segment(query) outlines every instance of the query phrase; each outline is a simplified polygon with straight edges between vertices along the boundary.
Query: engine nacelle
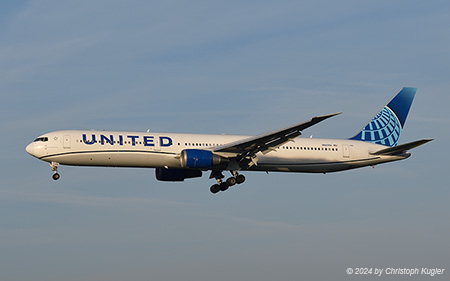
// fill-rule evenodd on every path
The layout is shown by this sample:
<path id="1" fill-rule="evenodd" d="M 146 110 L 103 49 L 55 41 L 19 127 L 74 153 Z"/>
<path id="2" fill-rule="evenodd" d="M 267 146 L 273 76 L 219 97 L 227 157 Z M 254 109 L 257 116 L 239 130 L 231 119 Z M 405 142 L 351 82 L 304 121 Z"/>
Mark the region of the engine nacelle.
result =
<path id="1" fill-rule="evenodd" d="M 190 149 L 186 149 L 181 152 L 181 157 L 180 159 L 182 168 L 193 168 L 202 169 L 217 168 L 221 168 L 225 169 L 230 161 L 229 159 L 215 154 L 210 151 L 206 150 Z"/>
<path id="2" fill-rule="evenodd" d="M 162 181 L 184 181 L 184 179 L 191 178 L 201 177 L 202 175 L 202 171 L 200 170 L 177 169 L 174 168 L 155 168 L 155 173 L 157 180 Z"/>

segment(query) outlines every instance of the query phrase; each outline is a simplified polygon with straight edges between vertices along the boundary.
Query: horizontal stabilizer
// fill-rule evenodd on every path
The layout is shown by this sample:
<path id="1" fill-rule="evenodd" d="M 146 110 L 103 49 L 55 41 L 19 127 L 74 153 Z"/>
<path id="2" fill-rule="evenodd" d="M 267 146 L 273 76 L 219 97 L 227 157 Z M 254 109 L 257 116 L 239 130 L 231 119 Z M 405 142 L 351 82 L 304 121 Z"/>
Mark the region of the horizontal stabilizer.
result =
<path id="1" fill-rule="evenodd" d="M 370 153 L 372 155 L 393 155 L 400 154 L 407 151 L 408 150 L 424 144 L 428 142 L 434 140 L 432 139 L 424 139 L 420 140 L 404 144 L 393 147 L 391 147 L 374 152 Z"/>

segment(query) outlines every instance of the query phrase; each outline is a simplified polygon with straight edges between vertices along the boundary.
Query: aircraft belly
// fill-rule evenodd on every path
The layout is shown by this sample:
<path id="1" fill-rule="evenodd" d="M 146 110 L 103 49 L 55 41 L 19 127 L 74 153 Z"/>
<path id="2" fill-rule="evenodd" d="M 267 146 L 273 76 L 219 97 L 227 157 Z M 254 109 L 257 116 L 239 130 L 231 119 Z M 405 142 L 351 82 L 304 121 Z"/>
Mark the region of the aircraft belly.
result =
<path id="1" fill-rule="evenodd" d="M 65 153 L 50 155 L 41 159 L 50 162 L 57 162 L 64 165 L 85 166 L 97 166 L 120 167 L 148 167 L 175 166 L 179 165 L 179 160 L 175 159 L 172 154 L 168 154 L 156 152 L 140 151 L 76 151 L 78 152 Z"/>
<path id="2" fill-rule="evenodd" d="M 258 162 L 258 166 L 253 166 L 248 170 L 263 171 L 269 171 L 292 172 L 315 173 L 323 173 L 334 172 L 358 168 L 366 166 L 375 165 L 381 162 L 379 157 L 372 157 L 374 158 L 356 159 L 344 161 L 343 160 L 329 161 L 323 161 L 319 159 L 314 161 L 310 160 L 303 161 L 301 160 L 287 162 L 281 163 L 277 161 L 269 162 Z"/>
<path id="3" fill-rule="evenodd" d="M 179 159 L 176 159 L 174 154 L 160 153 L 154 153 L 150 155 L 147 161 L 147 167 L 149 167 L 156 168 L 165 166 L 173 168 L 181 168 L 181 163 Z"/>
<path id="4" fill-rule="evenodd" d="M 261 171 L 271 171 L 288 172 L 311 173 L 323 173 L 339 171 L 345 170 L 353 168 L 353 166 L 349 164 L 343 163 L 336 163 L 332 164 L 326 163 L 299 163 L 295 164 L 291 164 L 287 165 L 280 164 L 276 164 L 270 165 L 272 164 L 254 166 L 250 168 L 250 170 Z"/>

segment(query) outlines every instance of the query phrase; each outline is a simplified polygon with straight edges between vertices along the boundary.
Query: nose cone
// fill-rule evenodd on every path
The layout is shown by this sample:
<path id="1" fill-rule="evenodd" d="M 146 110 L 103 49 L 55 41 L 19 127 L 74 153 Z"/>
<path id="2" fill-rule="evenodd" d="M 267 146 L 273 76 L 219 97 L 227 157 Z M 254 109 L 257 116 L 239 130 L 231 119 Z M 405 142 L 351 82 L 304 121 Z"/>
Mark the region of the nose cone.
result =
<path id="1" fill-rule="evenodd" d="M 26 148 L 27 153 L 33 156 L 34 156 L 34 143 L 30 143 Z"/>

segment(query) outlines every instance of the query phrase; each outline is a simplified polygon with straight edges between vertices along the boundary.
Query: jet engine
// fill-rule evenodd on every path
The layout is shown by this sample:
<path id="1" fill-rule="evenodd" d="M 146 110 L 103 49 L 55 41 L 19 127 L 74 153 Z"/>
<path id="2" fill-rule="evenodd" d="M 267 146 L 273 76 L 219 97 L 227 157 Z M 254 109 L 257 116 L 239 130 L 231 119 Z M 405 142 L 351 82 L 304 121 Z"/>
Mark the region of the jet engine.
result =
<path id="1" fill-rule="evenodd" d="M 217 155 L 212 152 L 207 150 L 191 149 L 186 149 L 181 152 L 180 160 L 182 168 L 201 169 L 209 169 L 213 168 L 222 169 L 226 169 L 226 168 L 230 161 L 228 158 Z"/>

